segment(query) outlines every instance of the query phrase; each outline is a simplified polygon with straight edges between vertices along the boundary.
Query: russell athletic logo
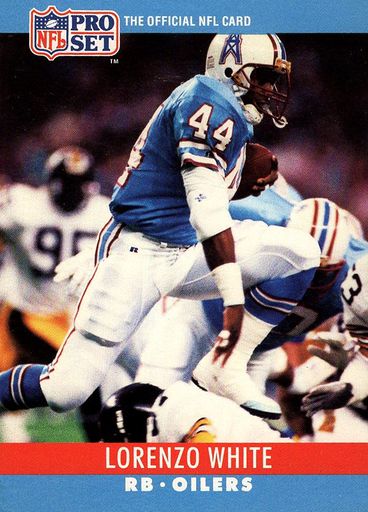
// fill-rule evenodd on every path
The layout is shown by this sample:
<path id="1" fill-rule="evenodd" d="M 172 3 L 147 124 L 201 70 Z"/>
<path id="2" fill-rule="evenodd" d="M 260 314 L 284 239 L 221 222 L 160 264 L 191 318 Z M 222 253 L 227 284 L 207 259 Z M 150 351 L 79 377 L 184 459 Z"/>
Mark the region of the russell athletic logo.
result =
<path id="1" fill-rule="evenodd" d="M 45 11 L 31 10 L 30 15 L 29 43 L 31 51 L 37 55 L 45 56 L 49 61 L 61 56 L 113 56 L 119 51 L 120 43 L 120 22 L 118 14 L 114 11 L 92 10 L 67 10 L 60 13 L 55 6 L 49 6 Z"/>

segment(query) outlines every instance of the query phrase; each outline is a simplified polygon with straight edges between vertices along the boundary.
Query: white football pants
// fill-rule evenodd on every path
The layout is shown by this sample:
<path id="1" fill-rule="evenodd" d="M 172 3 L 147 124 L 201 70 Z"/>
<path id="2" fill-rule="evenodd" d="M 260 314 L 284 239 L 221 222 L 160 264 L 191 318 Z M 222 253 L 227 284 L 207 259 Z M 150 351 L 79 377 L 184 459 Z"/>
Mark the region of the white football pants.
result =
<path id="1" fill-rule="evenodd" d="M 112 233 L 111 238 L 105 242 L 104 258 L 97 264 L 77 306 L 73 327 L 48 370 L 40 379 L 42 390 L 51 408 L 59 412 L 79 407 L 103 381 L 108 371 L 144 318 L 163 295 L 167 295 L 197 300 L 219 298 L 219 293 L 206 262 L 201 243 L 188 248 L 168 246 L 125 228 Z M 301 231 L 267 225 L 263 222 L 243 221 L 234 223 L 233 230 L 237 260 L 241 267 L 244 289 L 269 279 L 288 276 L 300 271 L 319 266 L 320 252 L 317 242 L 311 237 Z"/>

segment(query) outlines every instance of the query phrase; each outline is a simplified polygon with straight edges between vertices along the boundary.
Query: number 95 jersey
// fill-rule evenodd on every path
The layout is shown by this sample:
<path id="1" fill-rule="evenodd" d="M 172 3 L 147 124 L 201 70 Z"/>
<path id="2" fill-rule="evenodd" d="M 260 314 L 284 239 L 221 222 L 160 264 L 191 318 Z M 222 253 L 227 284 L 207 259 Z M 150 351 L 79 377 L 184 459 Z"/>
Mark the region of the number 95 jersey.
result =
<path id="1" fill-rule="evenodd" d="M 93 243 L 101 224 L 109 217 L 108 199 L 100 195 L 91 196 L 79 209 L 69 213 L 63 213 L 54 206 L 46 186 L 37 188 L 21 184 L 17 184 L 0 190 L 0 236 L 6 245 L 5 259 L 1 274 L 2 298 L 14 308 L 26 312 L 37 314 L 50 314 L 64 311 L 70 301 L 63 286 L 53 282 L 54 270 L 57 264 Z"/>
<path id="2" fill-rule="evenodd" d="M 241 107 L 230 85 L 202 75 L 198 75 L 178 87 L 156 111 L 136 142 L 131 152 L 127 167 L 117 182 L 110 207 L 115 220 L 124 224 L 134 230 L 168 243 L 183 245 L 191 245 L 197 242 L 196 234 L 189 221 L 190 214 L 181 174 L 181 170 L 188 166 L 205 167 L 221 174 L 229 191 L 229 199 L 233 196 L 238 186 L 245 159 L 245 146 L 253 134 L 253 128 L 246 120 Z"/>

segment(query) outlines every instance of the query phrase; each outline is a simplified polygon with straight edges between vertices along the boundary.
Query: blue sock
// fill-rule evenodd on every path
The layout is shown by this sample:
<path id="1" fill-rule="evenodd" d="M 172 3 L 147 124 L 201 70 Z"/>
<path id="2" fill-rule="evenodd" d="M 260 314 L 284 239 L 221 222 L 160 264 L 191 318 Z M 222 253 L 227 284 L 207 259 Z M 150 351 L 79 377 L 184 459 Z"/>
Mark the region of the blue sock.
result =
<path id="1" fill-rule="evenodd" d="M 278 325 L 293 309 L 304 295 L 310 284 L 315 273 L 315 268 L 299 272 L 290 276 L 266 281 L 249 289 L 245 298 L 245 309 L 255 317 L 272 325 Z"/>
<path id="2" fill-rule="evenodd" d="M 26 364 L 28 365 L 19 365 L 7 371 L 0 373 L 0 405 L 7 410 L 16 410 L 39 407 L 44 407 L 48 405 L 40 386 L 39 380 L 42 373 L 46 371 L 47 365 Z"/>

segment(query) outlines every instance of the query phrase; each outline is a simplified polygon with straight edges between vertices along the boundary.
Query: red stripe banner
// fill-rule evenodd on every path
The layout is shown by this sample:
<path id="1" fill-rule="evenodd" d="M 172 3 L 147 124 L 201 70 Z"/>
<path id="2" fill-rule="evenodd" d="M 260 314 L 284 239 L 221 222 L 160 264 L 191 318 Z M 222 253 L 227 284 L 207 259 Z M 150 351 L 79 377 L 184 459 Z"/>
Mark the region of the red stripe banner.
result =
<path id="1" fill-rule="evenodd" d="M 314 474 L 346 474 L 355 475 L 367 473 L 368 443 L 325 443 L 257 444 L 154 444 L 54 443 L 12 444 L 2 443 L 0 447 L 0 475 L 83 475 L 101 474 L 105 475 L 128 474 L 256 474 L 282 475 L 297 474 L 303 475 Z"/>

